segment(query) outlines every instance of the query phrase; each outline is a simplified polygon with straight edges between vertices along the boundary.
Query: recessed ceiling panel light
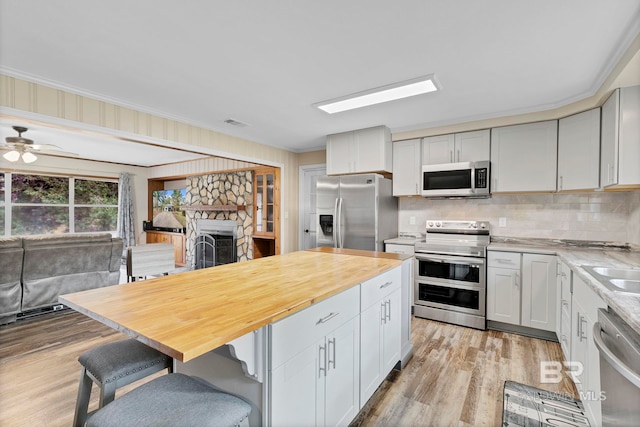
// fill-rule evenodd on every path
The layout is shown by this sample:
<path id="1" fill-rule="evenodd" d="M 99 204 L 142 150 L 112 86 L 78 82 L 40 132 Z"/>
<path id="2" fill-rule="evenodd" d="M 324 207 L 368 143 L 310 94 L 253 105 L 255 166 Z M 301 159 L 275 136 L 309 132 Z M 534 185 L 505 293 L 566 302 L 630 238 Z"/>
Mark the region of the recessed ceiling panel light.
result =
<path id="1" fill-rule="evenodd" d="M 434 74 L 413 79 L 358 93 L 315 104 L 316 107 L 330 114 L 363 107 L 418 95 L 436 91 L 440 89 Z"/>

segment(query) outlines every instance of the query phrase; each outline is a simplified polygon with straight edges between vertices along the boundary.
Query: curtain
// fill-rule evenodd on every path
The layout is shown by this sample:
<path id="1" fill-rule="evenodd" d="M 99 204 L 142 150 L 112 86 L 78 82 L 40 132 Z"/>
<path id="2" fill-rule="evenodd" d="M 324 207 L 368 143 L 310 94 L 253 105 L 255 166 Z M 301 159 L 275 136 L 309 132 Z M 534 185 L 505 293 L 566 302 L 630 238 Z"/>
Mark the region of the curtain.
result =
<path id="1" fill-rule="evenodd" d="M 119 237 L 123 238 L 124 243 L 123 256 L 124 260 L 126 257 L 126 248 L 130 246 L 135 246 L 136 242 L 135 243 L 134 212 L 132 190 L 130 174 L 126 173 L 121 173 L 119 179 L 119 195 L 118 218 L 118 233 Z"/>

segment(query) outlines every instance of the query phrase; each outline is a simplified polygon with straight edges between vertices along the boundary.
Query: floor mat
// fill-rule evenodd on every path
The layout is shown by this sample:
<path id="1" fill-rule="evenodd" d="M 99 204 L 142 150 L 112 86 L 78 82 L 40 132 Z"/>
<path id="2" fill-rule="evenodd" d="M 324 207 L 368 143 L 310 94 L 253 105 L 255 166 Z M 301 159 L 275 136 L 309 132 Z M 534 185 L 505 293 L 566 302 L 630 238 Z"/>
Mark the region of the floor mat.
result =
<path id="1" fill-rule="evenodd" d="M 565 426 L 590 426 L 583 407 L 580 401 L 564 395 L 543 390 L 511 381 L 505 381 L 504 387 L 502 427 L 509 427 L 521 426 L 528 427 Z"/>

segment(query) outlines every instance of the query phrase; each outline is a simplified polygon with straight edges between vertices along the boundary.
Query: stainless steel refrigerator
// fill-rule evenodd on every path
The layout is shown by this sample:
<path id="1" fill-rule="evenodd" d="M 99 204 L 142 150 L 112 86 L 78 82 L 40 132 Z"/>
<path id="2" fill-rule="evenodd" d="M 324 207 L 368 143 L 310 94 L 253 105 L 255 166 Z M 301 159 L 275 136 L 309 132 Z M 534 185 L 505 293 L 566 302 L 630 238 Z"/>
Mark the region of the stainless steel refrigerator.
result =
<path id="1" fill-rule="evenodd" d="M 392 181 L 378 174 L 361 174 L 363 175 L 333 176 L 319 178 L 317 182 L 317 242 L 318 246 L 379 251 L 384 251 L 384 240 L 398 236 L 398 208 L 397 199 L 392 196 Z"/>

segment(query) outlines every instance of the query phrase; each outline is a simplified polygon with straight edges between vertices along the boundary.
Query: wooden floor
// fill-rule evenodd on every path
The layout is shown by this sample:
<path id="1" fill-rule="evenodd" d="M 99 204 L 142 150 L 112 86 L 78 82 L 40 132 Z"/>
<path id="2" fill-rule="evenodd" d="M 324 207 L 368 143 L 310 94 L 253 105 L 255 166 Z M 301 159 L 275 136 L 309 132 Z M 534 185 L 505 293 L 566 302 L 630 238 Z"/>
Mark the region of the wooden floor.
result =
<path id="1" fill-rule="evenodd" d="M 501 424 L 503 383 L 506 379 L 577 397 L 577 393 L 571 381 L 566 378 L 559 384 L 539 384 L 539 361 L 562 360 L 560 346 L 556 343 L 494 331 L 481 331 L 415 318 L 412 325 L 412 339 L 414 346 L 414 357 L 400 373 L 394 373 L 383 384 L 352 426 L 497 426 Z M 69 426 L 72 422 L 80 370 L 76 357 L 84 351 L 98 345 L 124 338 L 122 334 L 70 310 L 64 310 L 0 327 L 0 426 Z M 120 390 L 117 396 L 152 378 L 156 375 Z M 89 410 L 97 407 L 95 387 Z"/>

